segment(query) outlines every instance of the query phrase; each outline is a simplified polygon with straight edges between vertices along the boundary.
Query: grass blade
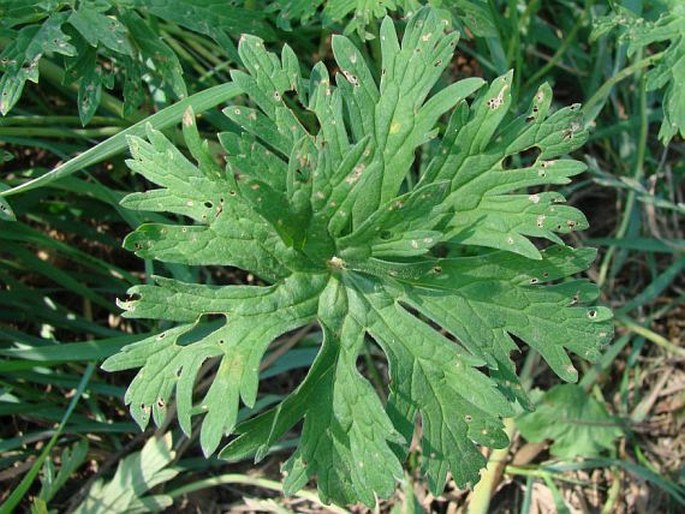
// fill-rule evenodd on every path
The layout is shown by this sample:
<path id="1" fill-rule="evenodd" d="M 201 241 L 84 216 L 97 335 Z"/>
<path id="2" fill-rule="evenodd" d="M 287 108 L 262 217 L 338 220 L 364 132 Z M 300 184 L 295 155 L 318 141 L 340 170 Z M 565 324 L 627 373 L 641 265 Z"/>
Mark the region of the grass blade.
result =
<path id="1" fill-rule="evenodd" d="M 30 487 L 40 470 L 43 464 L 65 427 L 85 389 L 95 369 L 95 363 L 89 363 L 62 419 L 58 428 L 31 468 L 14 491 L 0 508 L 0 514 L 8 514 L 14 511 L 17 506 Z"/>
<path id="2" fill-rule="evenodd" d="M 183 114 L 188 107 L 192 107 L 195 113 L 199 113 L 211 108 L 236 96 L 241 92 L 240 88 L 232 83 L 226 83 L 195 94 L 175 104 L 170 106 L 122 131 L 92 148 L 43 175 L 8 190 L 1 192 L 0 196 L 6 197 L 41 187 L 54 181 L 72 174 L 86 167 L 102 161 L 124 150 L 127 146 L 127 137 L 132 135 L 145 136 L 145 127 L 148 123 L 154 128 L 159 130 L 177 123 L 182 119 Z"/>

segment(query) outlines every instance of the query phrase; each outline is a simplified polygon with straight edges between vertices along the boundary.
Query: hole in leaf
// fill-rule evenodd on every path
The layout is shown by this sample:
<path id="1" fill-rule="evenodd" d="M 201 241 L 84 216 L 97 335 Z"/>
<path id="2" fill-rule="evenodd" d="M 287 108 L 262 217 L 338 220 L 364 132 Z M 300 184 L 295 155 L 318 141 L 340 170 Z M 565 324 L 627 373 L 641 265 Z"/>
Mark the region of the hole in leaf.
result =
<path id="1" fill-rule="evenodd" d="M 284 390 L 290 391 L 296 389 L 305 377 L 308 369 L 315 359 L 322 340 L 322 333 L 315 324 L 308 327 L 302 327 L 285 333 L 272 342 L 261 363 L 260 380 L 259 387 L 260 393 L 270 393 L 282 395 Z M 294 345 L 287 353 L 281 355 L 280 349 L 285 345 Z"/>
<path id="2" fill-rule="evenodd" d="M 295 91 L 286 91 L 283 96 L 286 104 L 301 124 L 310 134 L 315 135 L 319 133 L 321 127 L 317 116 L 303 104 L 299 96 Z"/>
<path id="3" fill-rule="evenodd" d="M 398 304 L 408 313 L 415 318 L 427 325 L 436 332 L 448 340 L 460 347 L 465 353 L 470 353 L 457 337 L 434 321 L 428 317 L 422 314 L 417 310 L 405 302 L 399 301 Z"/>
<path id="4" fill-rule="evenodd" d="M 373 337 L 367 335 L 364 342 L 365 346 L 358 357 L 356 362 L 356 366 L 358 370 L 363 376 L 368 377 L 378 374 L 382 377 L 384 385 L 389 382 L 389 377 L 387 357 L 378 343 Z"/>
<path id="5" fill-rule="evenodd" d="M 535 163 L 541 154 L 541 148 L 534 146 L 515 154 L 509 155 L 504 158 L 502 162 L 502 169 L 512 169 L 528 167 Z"/>
<path id="6" fill-rule="evenodd" d="M 430 251 L 431 255 L 432 255 L 439 258 L 445 258 L 449 256 L 450 250 L 448 246 L 444 244 L 441 243 L 432 247 Z"/>
<path id="7" fill-rule="evenodd" d="M 204 205 L 207 209 L 211 209 L 213 206 L 213 202 L 209 201 L 205 201 L 204 204 Z"/>
<path id="8" fill-rule="evenodd" d="M 208 314 L 203 315 L 198 323 L 190 330 L 178 338 L 178 344 L 181 346 L 187 346 L 196 343 L 209 336 L 216 331 L 222 328 L 226 323 L 226 316 L 223 314 Z"/>

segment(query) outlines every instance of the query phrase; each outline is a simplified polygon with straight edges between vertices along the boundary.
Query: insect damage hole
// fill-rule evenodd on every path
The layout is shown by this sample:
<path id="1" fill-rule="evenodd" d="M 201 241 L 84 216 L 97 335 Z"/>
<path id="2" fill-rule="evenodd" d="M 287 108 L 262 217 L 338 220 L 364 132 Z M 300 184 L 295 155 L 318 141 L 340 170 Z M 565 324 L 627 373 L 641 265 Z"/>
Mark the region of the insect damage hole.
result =
<path id="1" fill-rule="evenodd" d="M 488 100 L 487 105 L 492 110 L 496 110 L 504 104 L 504 95 L 510 85 L 505 84 L 500 91 L 496 96 Z"/>
<path id="2" fill-rule="evenodd" d="M 356 87 L 360 86 L 359 85 L 359 81 L 357 77 L 349 71 L 347 70 L 342 70 L 342 73 L 349 83 Z"/>

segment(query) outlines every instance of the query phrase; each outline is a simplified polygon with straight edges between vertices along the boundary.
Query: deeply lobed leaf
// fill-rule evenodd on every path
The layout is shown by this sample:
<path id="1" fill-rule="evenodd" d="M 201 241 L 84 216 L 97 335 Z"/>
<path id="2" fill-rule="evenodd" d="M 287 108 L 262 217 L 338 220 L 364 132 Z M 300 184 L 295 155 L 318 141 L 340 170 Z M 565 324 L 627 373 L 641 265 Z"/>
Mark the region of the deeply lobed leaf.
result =
<path id="1" fill-rule="evenodd" d="M 568 353 L 592 360 L 611 335 L 611 312 L 591 305 L 598 295 L 593 284 L 567 278 L 589 267 L 595 252 L 568 248 L 559 235 L 586 226 L 585 218 L 554 192 L 521 194 L 526 188 L 566 183 L 585 166 L 562 156 L 582 144 L 586 136 L 576 106 L 551 112 L 551 90 L 543 85 L 526 114 L 508 122 L 511 73 L 486 86 L 481 79 L 467 79 L 433 93 L 434 86 L 448 65 L 457 38 L 433 10 L 423 9 L 409 21 L 400 42 L 390 18 L 381 25 L 382 70 L 379 84 L 355 45 L 343 36 L 334 37 L 333 49 L 340 72 L 333 82 L 322 63 L 303 77 L 295 53 L 286 45 L 279 57 L 265 49 L 262 39 L 244 35 L 238 49 L 248 71 L 231 74 L 253 103 L 228 107 L 224 112 L 240 130 L 218 135 L 226 153 L 226 170 L 219 169 L 198 133 L 192 112 L 186 114 L 183 129 L 192 162 L 160 133 L 150 129 L 147 140 L 132 138 L 130 167 L 161 188 L 128 196 L 123 203 L 130 208 L 174 213 L 189 219 L 185 224 L 145 224 L 126 238 L 125 246 L 145 258 L 192 265 L 211 264 L 239 267 L 260 277 L 266 286 L 208 286 L 155 277 L 153 283 L 132 288 L 129 299 L 121 303 L 126 316 L 170 320 L 183 324 L 130 346 L 104 363 L 105 370 L 141 368 L 125 396 L 138 423 L 161 422 L 174 394 L 180 425 L 189 433 L 192 415 L 204 415 L 200 437 L 205 454 L 213 453 L 224 434 L 238 432 L 221 453 L 225 458 L 261 457 L 300 420 L 305 420 L 299 447 L 285 465 L 285 491 L 295 491 L 316 475 L 321 496 L 327 501 L 372 503 L 392 492 L 418 420 L 422 427 L 423 467 L 437 495 L 450 472 L 460 486 L 476 482 L 485 460 L 476 445 L 502 447 L 508 442 L 500 419 L 513 415 L 515 402 L 529 406 L 511 359 L 518 338 L 535 348 L 562 379 L 572 381 L 578 378 Z M 239 399 L 252 408 L 257 397 L 260 361 L 275 337 L 315 322 L 324 336 L 319 353 L 300 386 L 275 407 L 236 426 Z M 390 364 L 387 404 L 357 369 L 357 358 L 368 343 L 378 344 Z M 216 361 L 214 382 L 197 403 L 192 395 L 197 375 L 208 358 Z M 425 152 L 426 167 L 416 174 L 416 152 Z M 538 156 L 526 166 L 524 153 L 538 147 Z M 452 111 L 447 127 L 440 131 L 439 120 Z M 203 322 L 208 315 L 220 315 L 220 321 Z"/>

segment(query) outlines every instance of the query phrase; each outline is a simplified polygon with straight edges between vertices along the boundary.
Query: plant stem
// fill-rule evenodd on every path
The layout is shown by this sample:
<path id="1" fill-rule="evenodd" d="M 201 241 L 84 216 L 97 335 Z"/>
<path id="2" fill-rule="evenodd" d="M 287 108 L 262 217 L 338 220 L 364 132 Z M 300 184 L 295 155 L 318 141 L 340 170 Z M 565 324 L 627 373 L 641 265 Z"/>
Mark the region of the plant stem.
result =
<path id="1" fill-rule="evenodd" d="M 638 182 L 643 174 L 643 164 L 645 159 L 649 124 L 647 115 L 646 90 L 644 76 L 640 82 L 639 102 L 640 118 L 640 128 L 638 136 L 638 144 L 634 168 L 633 179 Z M 636 200 L 636 192 L 631 189 L 627 194 L 625 207 L 621 223 L 615 236 L 616 239 L 621 239 L 627 234 Z M 603 286 L 606 280 L 613 257 L 616 251 L 616 246 L 611 246 L 608 250 L 601 264 L 597 283 L 600 288 Z"/>
<path id="2" fill-rule="evenodd" d="M 647 339 L 657 345 L 663 348 L 668 352 L 685 358 L 685 349 L 681 348 L 659 334 L 656 333 L 643 326 L 626 316 L 617 316 L 616 319 L 617 323 L 637 334 Z"/>
<path id="3" fill-rule="evenodd" d="M 636 72 L 658 61 L 664 56 L 664 52 L 659 52 L 641 60 L 625 68 L 607 80 L 583 106 L 583 112 L 586 119 L 586 123 L 592 122 L 596 117 L 601 109 L 601 105 L 595 105 L 601 103 L 615 85 L 619 82 L 627 78 Z"/>
<path id="4" fill-rule="evenodd" d="M 506 467 L 510 448 L 508 444 L 506 448 L 493 450 L 488 460 L 487 466 L 483 474 L 481 479 L 475 487 L 469 501 L 466 514 L 487 514 L 489 510 L 490 501 L 495 488 L 500 481 L 503 473 Z M 510 441 L 512 440 L 515 430 L 514 420 L 508 417 L 504 422 L 505 431 Z"/>
<path id="5" fill-rule="evenodd" d="M 611 467 L 613 477 L 612 484 L 610 488 L 607 500 L 602 509 L 601 514 L 610 514 L 615 512 L 616 503 L 618 499 L 620 493 L 621 487 L 621 482 L 620 473 L 617 467 Z"/>
<path id="6" fill-rule="evenodd" d="M 197 481 L 180 487 L 165 494 L 173 498 L 200 490 L 221 485 L 232 484 L 241 484 L 258 487 L 280 492 L 283 491 L 281 483 L 271 480 L 239 474 L 226 474 Z M 317 494 L 311 491 L 302 490 L 294 494 L 296 496 L 317 503 L 318 505 L 325 506 L 328 512 L 340 514 L 349 514 L 349 511 L 332 505 L 327 505 L 323 503 Z"/>
<path id="7" fill-rule="evenodd" d="M 531 77 L 524 85 L 524 89 L 528 89 L 534 85 L 540 78 L 546 75 L 561 59 L 575 38 L 576 34 L 584 23 L 588 15 L 589 10 L 592 5 L 592 1 L 587 1 L 583 12 L 562 42 L 562 43 L 550 60 Z"/>
<path id="8" fill-rule="evenodd" d="M 509 442 L 506 448 L 493 450 L 488 459 L 488 463 L 485 471 L 481 479 L 475 487 L 470 499 L 466 514 L 487 514 L 490 502 L 495 489 L 499 483 L 507 465 L 510 448 L 515 434 L 515 423 L 513 418 L 507 418 L 503 420 L 505 432 Z M 540 356 L 538 352 L 531 350 L 527 355 L 520 373 L 519 379 L 524 390 L 528 390 L 532 385 L 533 377 L 532 375 Z"/>

